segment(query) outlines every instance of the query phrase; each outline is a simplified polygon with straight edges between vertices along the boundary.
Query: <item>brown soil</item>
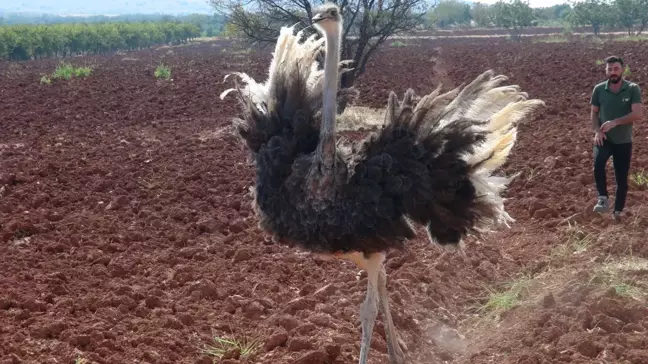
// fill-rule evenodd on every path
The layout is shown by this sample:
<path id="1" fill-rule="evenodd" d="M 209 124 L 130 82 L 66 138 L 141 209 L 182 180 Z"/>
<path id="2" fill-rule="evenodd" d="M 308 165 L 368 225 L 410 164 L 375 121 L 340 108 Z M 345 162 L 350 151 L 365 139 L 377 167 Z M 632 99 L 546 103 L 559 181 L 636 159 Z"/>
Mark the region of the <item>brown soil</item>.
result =
<path id="1" fill-rule="evenodd" d="M 129 54 L 71 59 L 76 65 L 91 64 L 96 71 L 88 78 L 39 84 L 40 75 L 53 72 L 56 60 L 0 64 L 0 263 L 0 363 L 72 363 L 77 357 L 98 363 L 210 363 L 201 349 L 215 336 L 261 339 L 262 347 L 250 360 L 231 351 L 223 362 L 288 363 L 351 363 L 357 361 L 360 333 L 358 311 L 367 281 L 352 264 L 324 261 L 272 243 L 256 226 L 248 191 L 254 175 L 237 140 L 230 135 L 229 120 L 236 112 L 236 104 L 218 99 L 226 72 L 243 70 L 262 79 L 270 57 L 268 53 L 224 51 L 217 42 Z M 401 94 L 410 86 L 421 94 L 436 88 L 435 61 L 443 66 L 443 77 L 456 85 L 468 81 L 488 67 L 504 73 L 531 94 L 547 101 L 547 110 L 520 127 L 519 141 L 506 168 L 508 172 L 523 171 L 508 193 L 508 208 L 517 220 L 513 228 L 492 234 L 486 242 L 467 241 L 467 260 L 430 246 L 423 238 L 412 243 L 406 253 L 391 253 L 387 265 L 394 320 L 413 363 L 589 363 L 595 358 L 621 363 L 646 363 L 647 301 L 620 294 L 596 274 L 598 267 L 621 257 L 648 258 L 648 247 L 644 243 L 646 188 L 632 185 L 628 201 L 628 216 L 619 226 L 589 212 L 594 198 L 588 101 L 591 89 L 604 73 L 594 61 L 614 52 L 624 56 L 633 71 L 632 80 L 646 86 L 648 48 L 638 43 L 612 43 L 604 47 L 584 44 L 508 43 L 504 40 L 411 41 L 407 47 L 384 47 L 369 64 L 367 73 L 358 81 L 363 106 L 382 107 L 391 89 Z M 474 309 L 486 302 L 487 286 L 495 287 L 522 272 L 537 278 L 537 287 L 521 296 L 523 303 L 491 320 Z M 575 234 L 574 223 L 585 234 L 592 234 L 591 244 L 577 254 L 555 255 L 554 250 Z M 631 174 L 648 166 L 645 123 L 638 123 Z M 371 364 L 387 363 L 384 329 L 379 321 L 370 354 Z M 645 272 L 637 268 L 621 275 L 633 281 L 634 293 L 647 290 Z M 172 81 L 156 81 L 152 71 L 161 60 L 172 67 Z M 543 274 L 559 277 L 541 286 Z M 614 192 L 613 171 L 609 167 L 610 192 Z"/>

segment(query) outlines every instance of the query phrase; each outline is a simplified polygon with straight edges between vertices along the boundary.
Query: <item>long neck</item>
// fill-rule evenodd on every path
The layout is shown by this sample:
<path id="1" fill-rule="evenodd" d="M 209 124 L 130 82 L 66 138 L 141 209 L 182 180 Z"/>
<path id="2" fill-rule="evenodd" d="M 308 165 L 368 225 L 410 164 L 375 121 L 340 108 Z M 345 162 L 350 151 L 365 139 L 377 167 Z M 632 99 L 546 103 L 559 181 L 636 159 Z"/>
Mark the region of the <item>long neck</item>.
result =
<path id="1" fill-rule="evenodd" d="M 322 122 L 320 129 L 320 142 L 319 147 L 323 165 L 332 169 L 335 155 L 335 126 L 337 111 L 338 74 L 340 39 L 340 33 L 337 29 L 332 32 L 326 32 L 326 38 L 327 50 L 325 55 L 324 70 L 324 84 L 323 99 Z"/>

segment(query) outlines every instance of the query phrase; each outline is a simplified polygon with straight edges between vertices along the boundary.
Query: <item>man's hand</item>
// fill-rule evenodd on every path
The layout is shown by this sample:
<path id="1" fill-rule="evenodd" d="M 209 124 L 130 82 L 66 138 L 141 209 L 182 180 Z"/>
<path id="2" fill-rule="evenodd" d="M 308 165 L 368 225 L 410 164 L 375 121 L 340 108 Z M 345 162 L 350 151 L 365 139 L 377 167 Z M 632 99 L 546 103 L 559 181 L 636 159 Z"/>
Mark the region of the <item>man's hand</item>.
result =
<path id="1" fill-rule="evenodd" d="M 596 131 L 595 134 L 594 139 L 594 143 L 598 146 L 602 146 L 603 144 L 603 140 L 606 139 L 606 136 L 604 132 L 600 131 Z"/>
<path id="2" fill-rule="evenodd" d="M 601 125 L 600 130 L 602 133 L 606 133 L 607 132 L 611 129 L 617 126 L 617 122 L 616 120 L 612 120 L 606 122 Z"/>

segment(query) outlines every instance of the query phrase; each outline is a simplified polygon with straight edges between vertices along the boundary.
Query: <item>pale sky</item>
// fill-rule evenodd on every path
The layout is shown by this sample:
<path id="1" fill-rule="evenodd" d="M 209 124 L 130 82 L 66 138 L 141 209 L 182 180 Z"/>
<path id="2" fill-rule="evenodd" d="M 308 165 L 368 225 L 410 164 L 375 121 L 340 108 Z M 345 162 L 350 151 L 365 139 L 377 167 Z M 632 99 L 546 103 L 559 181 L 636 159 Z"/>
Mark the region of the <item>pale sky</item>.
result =
<path id="1" fill-rule="evenodd" d="M 529 0 L 529 5 L 534 8 L 539 7 L 549 7 L 560 4 L 567 3 L 569 2 L 565 0 Z M 497 2 L 499 0 L 472 0 L 475 2 L 481 2 L 487 4 L 493 4 Z"/>

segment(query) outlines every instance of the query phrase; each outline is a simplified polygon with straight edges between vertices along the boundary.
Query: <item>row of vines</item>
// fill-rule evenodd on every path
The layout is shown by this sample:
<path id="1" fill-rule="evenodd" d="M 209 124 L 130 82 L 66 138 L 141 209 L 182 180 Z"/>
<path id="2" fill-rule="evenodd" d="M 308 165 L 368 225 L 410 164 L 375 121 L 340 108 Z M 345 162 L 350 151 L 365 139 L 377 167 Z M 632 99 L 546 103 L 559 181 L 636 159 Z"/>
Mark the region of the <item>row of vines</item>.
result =
<path id="1" fill-rule="evenodd" d="M 54 57 L 64 57 L 74 55 L 107 53 L 122 50 L 136 50 L 164 44 L 178 44 L 185 43 L 200 36 L 201 30 L 196 24 L 190 23 L 168 22 L 141 22 L 137 23 L 101 23 L 79 24 L 24 25 L 0 26 L 0 59 L 7 60 L 23 60 Z"/>

